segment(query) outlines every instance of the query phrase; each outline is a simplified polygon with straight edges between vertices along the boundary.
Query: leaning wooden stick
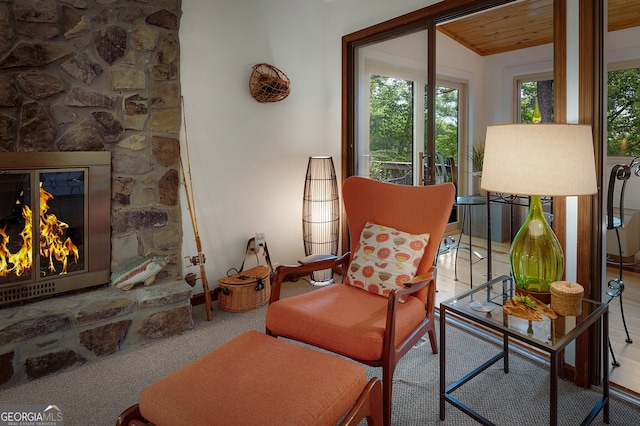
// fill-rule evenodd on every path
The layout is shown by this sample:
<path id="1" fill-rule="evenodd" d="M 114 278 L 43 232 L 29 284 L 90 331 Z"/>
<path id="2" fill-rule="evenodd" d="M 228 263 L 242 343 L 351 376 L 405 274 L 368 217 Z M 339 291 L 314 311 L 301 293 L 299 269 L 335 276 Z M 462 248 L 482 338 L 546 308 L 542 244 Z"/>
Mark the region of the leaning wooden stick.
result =
<path id="1" fill-rule="evenodd" d="M 204 263 L 206 258 L 202 252 L 202 246 L 197 224 L 195 208 L 195 202 L 189 194 L 193 194 L 190 163 L 188 139 L 186 121 L 186 117 L 183 98 L 181 98 L 182 106 L 186 153 L 187 159 L 188 175 L 185 172 L 181 154 L 180 158 L 180 162 L 183 178 L 183 182 L 185 189 L 186 199 L 196 243 L 197 253 L 198 251 L 197 262 L 200 267 L 201 278 L 205 300 L 205 307 L 208 321 L 212 320 L 212 309 L 211 296 L 209 290 Z M 188 187 L 186 180 L 188 176 L 189 181 Z"/>

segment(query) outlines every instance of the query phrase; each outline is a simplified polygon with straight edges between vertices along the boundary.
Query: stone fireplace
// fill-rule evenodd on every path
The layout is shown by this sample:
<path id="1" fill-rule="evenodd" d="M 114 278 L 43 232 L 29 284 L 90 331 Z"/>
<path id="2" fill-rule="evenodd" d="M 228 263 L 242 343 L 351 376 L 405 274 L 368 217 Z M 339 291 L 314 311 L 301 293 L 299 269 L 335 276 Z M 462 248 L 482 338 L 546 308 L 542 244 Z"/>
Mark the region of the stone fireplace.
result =
<path id="1" fill-rule="evenodd" d="M 111 271 L 117 270 L 135 256 L 168 255 L 169 263 L 148 287 L 138 285 L 128 292 L 114 288 L 108 282 L 79 291 L 70 291 L 51 298 L 0 307 L 0 386 L 9 386 L 29 379 L 33 379 L 119 351 L 128 350 L 156 338 L 178 334 L 193 327 L 190 302 L 191 288 L 182 278 L 181 255 L 182 232 L 179 191 L 181 105 L 180 96 L 179 38 L 180 0 L 13 0 L 0 3 L 0 152 L 39 153 L 107 151 L 111 158 L 110 225 Z"/>

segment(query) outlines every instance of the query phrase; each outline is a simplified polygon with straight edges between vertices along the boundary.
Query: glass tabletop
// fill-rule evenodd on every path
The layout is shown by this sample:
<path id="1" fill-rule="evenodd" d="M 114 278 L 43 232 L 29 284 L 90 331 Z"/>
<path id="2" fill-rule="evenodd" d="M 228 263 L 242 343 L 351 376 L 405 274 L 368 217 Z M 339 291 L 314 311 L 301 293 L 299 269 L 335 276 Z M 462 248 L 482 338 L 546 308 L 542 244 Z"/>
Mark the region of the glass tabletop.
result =
<path id="1" fill-rule="evenodd" d="M 551 352 L 559 351 L 600 318 L 607 309 L 608 305 L 587 299 L 582 300 L 582 316 L 562 316 L 558 315 L 556 319 L 551 319 L 542 313 L 540 321 L 529 320 L 510 315 L 504 311 L 503 306 L 509 299 L 515 295 L 515 284 L 511 276 L 501 276 L 471 289 L 441 303 L 441 313 L 449 311 L 480 324 L 518 339 L 546 351 Z"/>

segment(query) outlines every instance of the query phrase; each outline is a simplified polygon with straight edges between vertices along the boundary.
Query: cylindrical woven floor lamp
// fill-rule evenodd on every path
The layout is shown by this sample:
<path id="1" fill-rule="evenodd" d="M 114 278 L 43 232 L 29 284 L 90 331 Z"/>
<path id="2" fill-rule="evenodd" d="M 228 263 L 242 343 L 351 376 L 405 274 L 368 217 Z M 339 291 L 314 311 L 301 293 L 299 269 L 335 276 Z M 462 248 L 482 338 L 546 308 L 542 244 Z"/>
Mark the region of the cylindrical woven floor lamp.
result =
<path id="1" fill-rule="evenodd" d="M 339 202 L 338 187 L 332 157 L 326 156 L 314 156 L 309 158 L 304 189 L 302 218 L 304 247 L 306 256 L 324 254 L 337 255 L 339 235 Z M 314 271 L 311 275 L 312 284 L 317 285 L 327 284 L 333 282 L 333 270 Z"/>

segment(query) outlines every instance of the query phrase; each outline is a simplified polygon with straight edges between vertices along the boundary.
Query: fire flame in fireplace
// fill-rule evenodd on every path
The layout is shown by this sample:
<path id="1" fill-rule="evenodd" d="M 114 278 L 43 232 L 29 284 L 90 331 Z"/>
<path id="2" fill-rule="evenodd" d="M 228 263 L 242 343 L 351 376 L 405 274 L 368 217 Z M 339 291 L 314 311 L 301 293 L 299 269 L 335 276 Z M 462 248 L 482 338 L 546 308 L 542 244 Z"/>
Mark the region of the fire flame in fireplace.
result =
<path id="1" fill-rule="evenodd" d="M 62 264 L 61 275 L 67 273 L 67 269 L 69 257 L 73 254 L 73 261 L 77 263 L 79 256 L 78 248 L 69 237 L 63 240 L 68 224 L 59 220 L 55 214 L 47 213 L 49 209 L 49 200 L 54 199 L 53 195 L 48 192 L 40 186 L 40 256 L 49 259 L 48 269 L 51 274 L 56 272 L 56 261 Z M 29 272 L 33 262 L 32 255 L 32 210 L 18 200 L 15 203 L 22 206 L 22 216 L 25 221 L 25 226 L 19 235 L 23 242 L 16 253 L 11 253 L 8 248 L 9 237 L 6 233 L 7 224 L 0 229 L 0 278 L 13 273 L 17 276 L 21 276 Z"/>

